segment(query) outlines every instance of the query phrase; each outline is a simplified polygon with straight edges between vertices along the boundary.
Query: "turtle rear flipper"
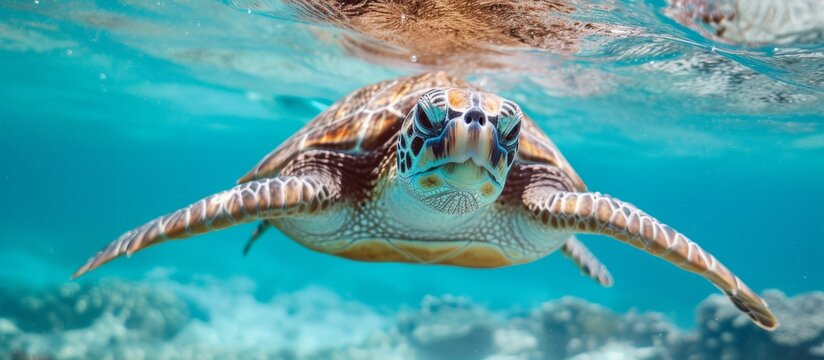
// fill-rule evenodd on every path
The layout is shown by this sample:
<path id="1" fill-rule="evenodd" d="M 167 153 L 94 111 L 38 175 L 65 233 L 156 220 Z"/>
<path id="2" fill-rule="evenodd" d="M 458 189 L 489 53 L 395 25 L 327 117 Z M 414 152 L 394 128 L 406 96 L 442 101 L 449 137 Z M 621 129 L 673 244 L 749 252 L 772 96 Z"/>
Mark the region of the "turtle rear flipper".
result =
<path id="1" fill-rule="evenodd" d="M 563 254 L 577 265 L 581 272 L 594 280 L 604 287 L 610 287 L 614 284 L 612 276 L 608 270 L 588 248 L 574 236 L 571 236 L 566 242 L 561 249 Z"/>
<path id="2" fill-rule="evenodd" d="M 271 227 L 271 224 L 267 221 L 261 221 L 256 228 L 245 245 L 243 251 L 243 256 L 247 255 L 250 250 L 252 246 L 267 229 Z"/>

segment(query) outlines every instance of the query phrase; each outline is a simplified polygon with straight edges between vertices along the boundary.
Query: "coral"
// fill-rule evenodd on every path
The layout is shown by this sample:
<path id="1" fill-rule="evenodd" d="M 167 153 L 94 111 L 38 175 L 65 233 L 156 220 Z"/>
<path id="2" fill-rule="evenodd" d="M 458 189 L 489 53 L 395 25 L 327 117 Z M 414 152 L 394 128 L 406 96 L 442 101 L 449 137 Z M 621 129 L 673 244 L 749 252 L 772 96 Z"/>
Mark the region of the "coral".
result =
<path id="1" fill-rule="evenodd" d="M 42 292 L 33 292 L 21 297 L 15 295 L 25 290 L 6 291 L 0 292 L 0 316 L 11 321 L 24 332 L 43 333 L 81 329 L 89 327 L 106 314 L 122 320 L 127 331 L 138 332 L 150 337 L 168 338 L 174 335 L 188 321 L 189 313 L 186 305 L 171 292 L 157 290 L 147 285 L 134 284 L 115 280 L 108 280 L 93 285 L 85 286 L 75 283 L 70 283 Z"/>
<path id="2" fill-rule="evenodd" d="M 158 342 L 169 339 L 179 331 L 189 320 L 188 307 L 172 293 L 154 289 L 150 286 L 111 280 L 87 286 L 76 283 L 69 283 L 44 291 L 35 291 L 20 297 L 13 295 L 24 291 L 20 289 L 0 293 L 0 359 L 5 353 L 26 358 L 42 356 L 49 358 L 99 358 L 100 351 L 120 345 L 141 341 L 153 341 Z"/>
<path id="3" fill-rule="evenodd" d="M 697 311 L 698 330 L 697 337 L 690 346 L 690 353 L 698 354 L 687 359 L 824 359 L 824 355 L 818 350 L 824 343 L 824 293 L 818 292 L 801 295 L 791 298 L 776 290 L 766 291 L 764 295 L 782 325 L 775 332 L 766 332 L 751 324 L 745 316 L 730 306 L 722 296 L 716 295 L 710 297 L 699 305 Z"/>
<path id="4" fill-rule="evenodd" d="M 547 359 L 564 359 L 571 355 L 598 348 L 606 344 L 617 333 L 619 322 L 618 316 L 603 307 L 570 297 L 565 297 L 558 301 L 545 303 L 533 312 L 529 318 L 530 326 L 528 327 L 539 339 L 540 347 Z"/>
<path id="5" fill-rule="evenodd" d="M 463 298 L 448 295 L 441 297 L 428 296 L 423 299 L 420 311 L 412 314 L 404 314 L 400 316 L 398 323 L 399 333 L 407 338 L 412 345 L 418 350 L 419 357 L 429 359 L 443 358 L 456 359 L 481 359 L 489 355 L 492 349 L 495 325 L 494 319 L 487 311 Z"/>
<path id="6" fill-rule="evenodd" d="M 292 293 L 278 295 L 268 301 L 258 301 L 249 294 L 253 286 L 221 281 L 194 284 L 105 281 L 90 285 L 66 284 L 46 291 L 0 290 L 0 358 L 25 359 L 68 359 L 91 358 L 133 359 L 472 359 L 501 360 L 560 359 L 659 359 L 663 360 L 744 359 L 824 359 L 824 292 L 804 294 L 790 298 L 778 291 L 767 291 L 764 295 L 783 325 L 773 333 L 756 327 L 721 296 L 711 296 L 697 307 L 695 331 L 680 330 L 660 313 L 631 311 L 621 315 L 601 306 L 570 297 L 544 303 L 528 311 L 503 309 L 494 310 L 453 295 L 426 296 L 418 308 L 382 315 L 364 304 L 342 299 L 337 293 L 314 287 Z M 196 308 L 206 316 L 189 316 L 192 308 Z"/>

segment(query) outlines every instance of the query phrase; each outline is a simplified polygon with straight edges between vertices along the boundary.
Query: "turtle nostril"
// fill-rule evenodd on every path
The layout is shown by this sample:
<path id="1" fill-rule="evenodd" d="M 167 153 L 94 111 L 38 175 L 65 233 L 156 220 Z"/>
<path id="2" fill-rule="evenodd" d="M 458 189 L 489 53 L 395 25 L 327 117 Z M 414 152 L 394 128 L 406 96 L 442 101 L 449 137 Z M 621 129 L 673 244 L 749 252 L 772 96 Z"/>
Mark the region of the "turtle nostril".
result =
<path id="1" fill-rule="evenodd" d="M 486 121 L 486 118 L 482 111 L 476 110 L 469 110 L 464 116 L 464 120 L 466 124 L 470 124 L 474 122 L 478 123 L 481 126 L 485 125 Z"/>

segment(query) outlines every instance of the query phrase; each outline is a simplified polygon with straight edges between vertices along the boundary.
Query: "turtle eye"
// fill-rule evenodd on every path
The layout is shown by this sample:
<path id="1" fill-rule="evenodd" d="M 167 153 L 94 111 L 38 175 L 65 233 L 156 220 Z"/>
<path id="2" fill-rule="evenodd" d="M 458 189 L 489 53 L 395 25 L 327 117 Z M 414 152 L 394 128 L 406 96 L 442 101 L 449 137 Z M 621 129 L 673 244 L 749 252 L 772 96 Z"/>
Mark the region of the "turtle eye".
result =
<path id="1" fill-rule="evenodd" d="M 523 114 L 518 105 L 509 101 L 504 101 L 501 106 L 500 118 L 498 121 L 497 127 L 503 144 L 510 145 L 517 141 L 520 129 L 520 125 Z"/>
<path id="2" fill-rule="evenodd" d="M 442 89 L 432 89 L 422 94 L 416 107 L 416 111 L 417 119 L 416 123 L 419 129 L 426 133 L 430 134 L 442 128 L 444 123 L 447 109 L 447 103 L 446 92 Z"/>

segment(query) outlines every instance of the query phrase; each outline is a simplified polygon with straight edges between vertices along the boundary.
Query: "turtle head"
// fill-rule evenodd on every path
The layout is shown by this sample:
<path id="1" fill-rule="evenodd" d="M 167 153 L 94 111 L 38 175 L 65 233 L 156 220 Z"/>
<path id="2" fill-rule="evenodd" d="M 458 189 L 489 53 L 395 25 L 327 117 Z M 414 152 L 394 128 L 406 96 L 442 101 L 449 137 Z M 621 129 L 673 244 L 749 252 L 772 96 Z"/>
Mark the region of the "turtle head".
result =
<path id="1" fill-rule="evenodd" d="M 399 180 L 411 195 L 431 208 L 442 213 L 459 214 L 471 212 L 494 202 L 501 193 L 517 152 L 520 133 L 520 125 L 523 114 L 515 103 L 495 95 L 474 90 L 450 88 L 435 88 L 424 92 L 406 118 L 401 130 L 397 146 L 397 167 Z"/>

